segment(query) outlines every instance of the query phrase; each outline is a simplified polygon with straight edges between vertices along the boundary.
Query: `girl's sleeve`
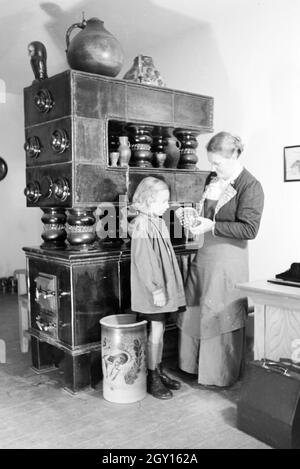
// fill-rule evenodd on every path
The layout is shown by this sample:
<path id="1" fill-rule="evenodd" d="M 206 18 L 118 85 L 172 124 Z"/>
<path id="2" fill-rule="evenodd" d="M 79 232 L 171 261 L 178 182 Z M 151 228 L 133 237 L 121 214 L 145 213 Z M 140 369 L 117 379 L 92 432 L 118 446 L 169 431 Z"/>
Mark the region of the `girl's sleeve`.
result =
<path id="1" fill-rule="evenodd" d="M 132 234 L 131 249 L 131 261 L 135 264 L 139 277 L 144 283 L 147 289 L 152 293 L 163 289 L 164 283 L 160 261 L 155 254 L 151 240 L 146 230 L 139 226 L 134 231 Z"/>
<path id="2" fill-rule="evenodd" d="M 214 236 L 220 236 L 239 239 L 250 240 L 255 238 L 258 232 L 264 205 L 264 193 L 261 185 L 257 180 L 250 183 L 240 196 L 236 213 L 236 221 L 232 222 L 220 221 L 216 221 L 214 228 Z"/>

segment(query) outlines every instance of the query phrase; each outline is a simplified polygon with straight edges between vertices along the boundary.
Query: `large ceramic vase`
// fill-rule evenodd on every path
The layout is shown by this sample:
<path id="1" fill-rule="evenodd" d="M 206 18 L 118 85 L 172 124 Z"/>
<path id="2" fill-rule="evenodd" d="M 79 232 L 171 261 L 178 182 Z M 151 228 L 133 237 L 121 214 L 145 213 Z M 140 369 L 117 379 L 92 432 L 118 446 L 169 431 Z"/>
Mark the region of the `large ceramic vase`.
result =
<path id="1" fill-rule="evenodd" d="M 101 340 L 103 383 L 103 397 L 108 401 L 122 404 L 136 402 L 142 400 L 146 395 L 146 375 L 147 371 L 146 360 L 147 326 L 147 320 L 136 322 L 136 315 L 132 314 L 119 314 L 104 317 L 100 320 L 101 328 Z"/>
<path id="2" fill-rule="evenodd" d="M 120 44 L 114 36 L 104 28 L 104 22 L 95 17 L 88 20 L 84 20 L 80 23 L 73 24 L 68 29 L 66 35 L 66 51 L 68 63 L 71 68 L 87 72 L 114 77 L 118 74 L 122 67 L 124 58 L 124 54 Z M 76 27 L 82 30 L 74 36 L 70 41 L 70 34 Z"/>
<path id="3" fill-rule="evenodd" d="M 93 249 L 96 237 L 95 228 L 95 224 L 96 220 L 93 213 L 96 207 L 91 207 L 89 208 L 75 208 L 67 210 L 67 222 L 66 226 L 67 230 L 67 239 L 70 244 L 71 248 L 75 250 L 86 250 Z"/>
<path id="4" fill-rule="evenodd" d="M 130 160 L 130 166 L 145 167 L 145 168 L 154 166 L 152 164 L 153 154 L 151 150 L 151 147 L 153 139 L 152 135 L 153 127 L 154 126 L 135 124 L 131 124 L 127 127 L 130 134 L 130 139 L 132 152 L 132 156 Z"/>

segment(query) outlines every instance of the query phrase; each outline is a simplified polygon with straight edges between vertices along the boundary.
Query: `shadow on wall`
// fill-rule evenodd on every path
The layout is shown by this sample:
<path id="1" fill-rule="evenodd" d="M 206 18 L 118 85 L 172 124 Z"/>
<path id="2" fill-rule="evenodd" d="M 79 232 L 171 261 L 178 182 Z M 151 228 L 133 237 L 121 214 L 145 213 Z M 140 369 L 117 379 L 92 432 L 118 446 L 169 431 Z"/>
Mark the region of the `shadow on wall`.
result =
<path id="1" fill-rule="evenodd" d="M 170 37 L 175 36 L 196 26 L 198 22 L 190 18 L 154 5 L 150 0 L 131 0 L 129 4 L 122 0 L 111 2 L 111 0 L 85 0 L 78 3 L 73 7 L 67 11 L 62 9 L 58 4 L 51 2 L 41 3 L 41 8 L 48 14 L 50 19 L 45 26 L 59 49 L 65 50 L 65 34 L 68 27 L 74 23 L 82 22 L 82 11 L 86 19 L 93 17 L 97 17 L 103 21 L 106 28 L 119 40 L 123 47 L 125 56 L 131 51 L 136 49 L 138 40 L 139 47 L 146 48 L 150 45 L 161 44 Z M 122 70 L 120 74 L 122 77 L 127 70 Z"/>

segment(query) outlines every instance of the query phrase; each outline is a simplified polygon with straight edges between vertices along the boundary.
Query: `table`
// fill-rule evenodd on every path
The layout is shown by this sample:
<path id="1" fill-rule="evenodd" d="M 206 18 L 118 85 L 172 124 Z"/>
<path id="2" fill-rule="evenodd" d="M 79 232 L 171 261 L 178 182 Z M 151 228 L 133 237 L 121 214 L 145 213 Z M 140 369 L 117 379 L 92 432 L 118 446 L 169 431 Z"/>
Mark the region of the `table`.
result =
<path id="1" fill-rule="evenodd" d="M 273 360 L 278 360 L 281 358 L 290 358 L 296 362 L 300 362 L 300 288 L 289 286 L 270 283 L 266 280 L 258 280 L 240 284 L 236 287 L 243 291 L 252 300 L 254 307 L 254 359 L 258 360 L 262 358 L 267 358 Z"/>

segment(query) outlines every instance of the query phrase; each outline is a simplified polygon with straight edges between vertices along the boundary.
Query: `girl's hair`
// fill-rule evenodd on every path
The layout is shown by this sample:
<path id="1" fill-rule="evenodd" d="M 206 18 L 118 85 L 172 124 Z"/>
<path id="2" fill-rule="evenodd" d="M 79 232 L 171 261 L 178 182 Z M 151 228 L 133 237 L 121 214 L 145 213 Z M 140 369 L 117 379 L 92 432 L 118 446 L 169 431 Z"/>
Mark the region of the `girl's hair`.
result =
<path id="1" fill-rule="evenodd" d="M 165 190 L 169 190 L 168 185 L 163 181 L 159 179 L 152 177 L 146 177 L 141 181 L 137 187 L 133 196 L 132 201 L 134 208 L 138 210 L 144 207 L 149 208 L 150 204 L 155 200 L 156 195 L 160 192 Z"/>
<path id="2" fill-rule="evenodd" d="M 231 134 L 227 132 L 218 132 L 215 136 L 211 138 L 206 147 L 207 152 L 216 153 L 221 153 L 223 157 L 228 158 L 232 156 L 236 150 L 238 158 L 243 151 L 244 147 L 240 138 Z"/>

